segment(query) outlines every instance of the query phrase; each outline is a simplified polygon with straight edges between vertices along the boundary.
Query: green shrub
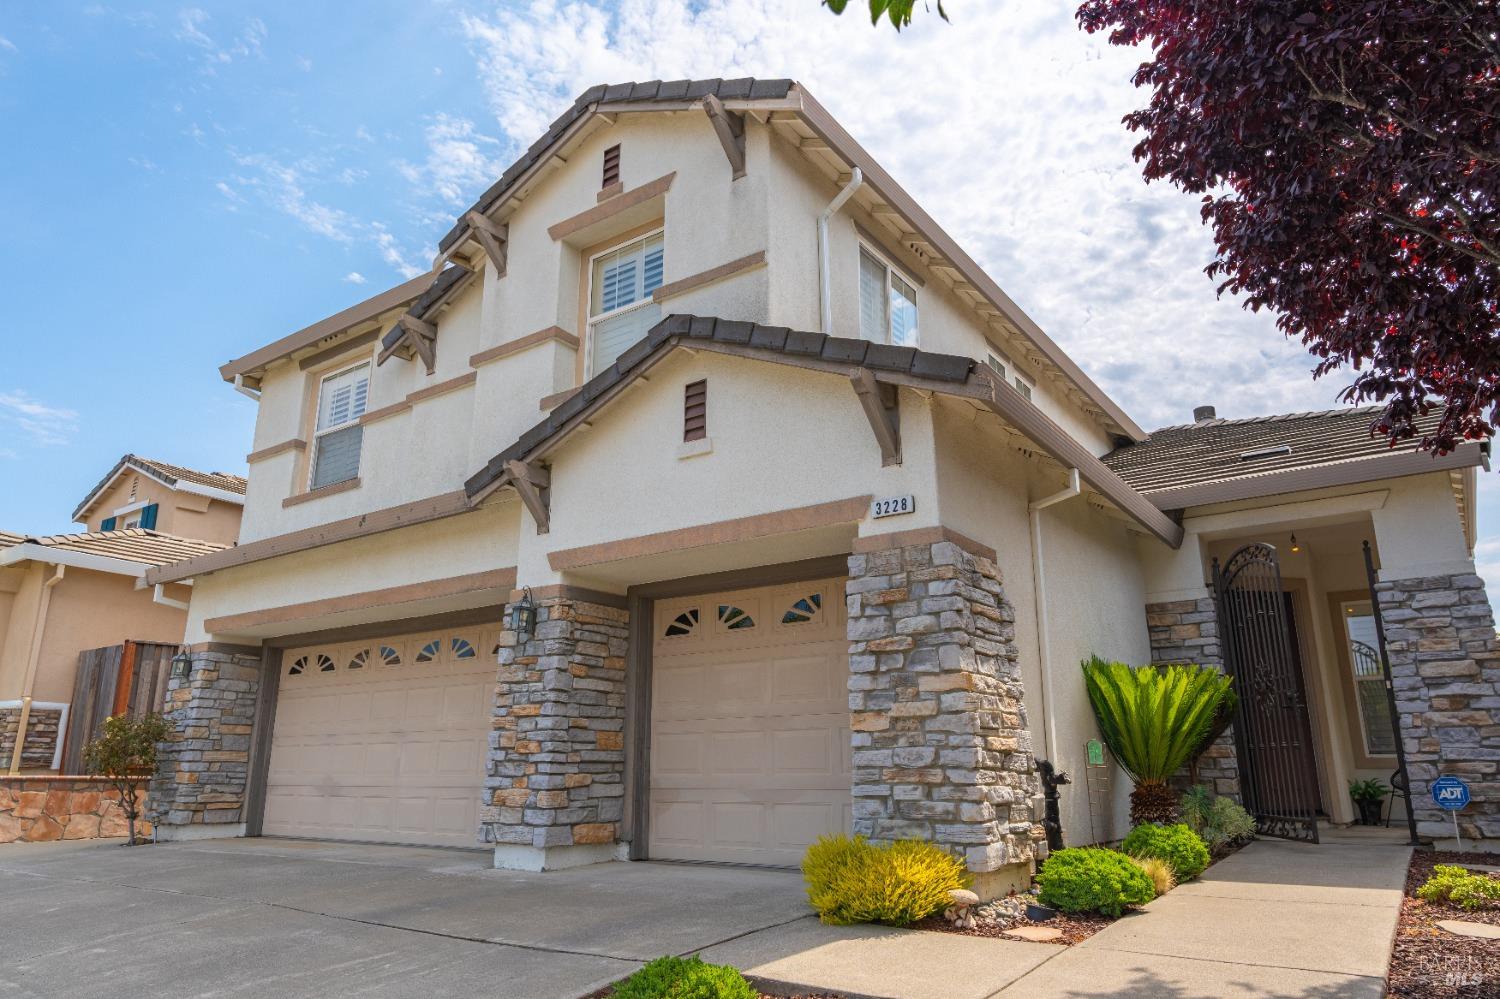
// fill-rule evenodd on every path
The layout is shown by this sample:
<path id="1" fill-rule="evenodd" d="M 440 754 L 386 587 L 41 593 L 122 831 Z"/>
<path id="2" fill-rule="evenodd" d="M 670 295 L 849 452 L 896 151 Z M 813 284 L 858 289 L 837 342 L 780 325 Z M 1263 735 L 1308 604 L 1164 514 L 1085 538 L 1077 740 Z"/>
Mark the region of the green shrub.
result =
<path id="1" fill-rule="evenodd" d="M 1118 852 L 1101 848 L 1069 848 L 1055 852 L 1046 860 L 1037 877 L 1040 888 L 1039 899 L 1043 904 L 1067 912 L 1095 911 L 1111 916 L 1119 916 L 1127 906 L 1142 905 L 1152 900 L 1156 893 L 1152 879 L 1130 858 Z"/>
<path id="2" fill-rule="evenodd" d="M 967 887 L 968 879 L 962 862 L 930 843 L 902 841 L 879 847 L 860 837 L 822 837 L 807 850 L 802 864 L 809 900 L 824 922 L 836 925 L 877 922 L 904 927 L 942 910 L 950 904 L 950 891 Z"/>
<path id="3" fill-rule="evenodd" d="M 1205 841 L 1184 823 L 1166 826 L 1149 823 L 1134 827 L 1122 845 L 1123 852 L 1135 857 L 1154 857 L 1166 861 L 1172 868 L 1177 881 L 1184 882 L 1198 876 L 1208 865 L 1210 858 Z"/>
<path id="4" fill-rule="evenodd" d="M 1197 785 L 1185 792 L 1181 800 L 1180 809 L 1183 822 L 1203 839 L 1212 855 L 1221 855 L 1237 844 L 1253 838 L 1255 831 L 1255 820 L 1244 808 L 1230 798 L 1213 795 L 1205 786 Z"/>
<path id="5" fill-rule="evenodd" d="M 1500 881 L 1479 873 L 1472 873 L 1457 865 L 1435 865 L 1432 877 L 1417 890 L 1418 897 L 1427 901 L 1448 901 L 1470 911 L 1493 906 L 1500 902 Z"/>
<path id="6" fill-rule="evenodd" d="M 757 992 L 737 970 L 728 966 L 707 964 L 698 957 L 686 958 L 666 956 L 651 961 L 630 977 L 616 985 L 613 994 L 614 999 L 756 999 Z"/>

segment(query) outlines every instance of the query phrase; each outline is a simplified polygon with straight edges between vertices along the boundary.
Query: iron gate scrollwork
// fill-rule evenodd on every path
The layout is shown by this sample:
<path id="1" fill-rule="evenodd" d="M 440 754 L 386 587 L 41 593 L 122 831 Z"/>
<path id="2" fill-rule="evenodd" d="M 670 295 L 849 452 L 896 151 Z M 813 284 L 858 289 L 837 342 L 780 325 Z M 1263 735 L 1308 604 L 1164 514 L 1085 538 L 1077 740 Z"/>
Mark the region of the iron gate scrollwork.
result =
<path id="1" fill-rule="evenodd" d="M 1251 543 L 1236 550 L 1222 566 L 1214 559 L 1213 579 L 1226 666 L 1238 694 L 1235 731 L 1243 804 L 1256 820 L 1259 834 L 1317 843 L 1319 796 L 1307 701 L 1288 594 L 1283 591 L 1276 550 L 1268 544 Z"/>

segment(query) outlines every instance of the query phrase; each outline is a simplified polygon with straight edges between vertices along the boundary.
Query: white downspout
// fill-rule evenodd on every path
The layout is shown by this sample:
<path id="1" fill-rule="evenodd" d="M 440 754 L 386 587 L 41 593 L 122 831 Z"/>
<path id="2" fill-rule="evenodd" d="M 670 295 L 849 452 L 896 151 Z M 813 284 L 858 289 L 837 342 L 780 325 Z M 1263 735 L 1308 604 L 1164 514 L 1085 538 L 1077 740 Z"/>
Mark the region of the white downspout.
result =
<path id="1" fill-rule="evenodd" d="M 864 182 L 861 168 L 854 166 L 849 181 L 832 200 L 818 218 L 817 225 L 820 302 L 820 332 L 826 335 L 832 335 L 832 304 L 828 228 L 829 219 L 835 215 Z"/>
<path id="2" fill-rule="evenodd" d="M 9 774 L 19 774 L 22 759 L 42 641 L 52 588 L 64 579 L 66 565 L 57 564 L 53 576 L 42 584 L 28 656 L 27 669 L 23 683 L 17 734 L 9 766 Z M 60 729 L 59 734 L 60 740 L 64 730 Z"/>
<path id="3" fill-rule="evenodd" d="M 153 603 L 185 611 L 189 610 L 189 603 L 167 597 L 165 593 L 165 584 L 158 583 L 154 585 L 153 598 Z M 191 586 L 191 579 L 182 584 Z"/>
<path id="4" fill-rule="evenodd" d="M 259 401 L 261 395 L 259 391 L 244 384 L 243 374 L 235 374 L 233 381 L 233 386 L 236 391 L 255 401 Z"/>
<path id="5" fill-rule="evenodd" d="M 1079 470 L 1071 467 L 1067 486 L 1054 494 L 1032 502 L 1028 506 L 1030 524 L 1035 612 L 1040 673 L 1040 697 L 1043 720 L 1043 758 L 1049 760 L 1060 770 L 1062 765 L 1055 755 L 1058 743 L 1050 691 L 1050 646 L 1043 560 L 1040 511 L 1081 494 Z"/>

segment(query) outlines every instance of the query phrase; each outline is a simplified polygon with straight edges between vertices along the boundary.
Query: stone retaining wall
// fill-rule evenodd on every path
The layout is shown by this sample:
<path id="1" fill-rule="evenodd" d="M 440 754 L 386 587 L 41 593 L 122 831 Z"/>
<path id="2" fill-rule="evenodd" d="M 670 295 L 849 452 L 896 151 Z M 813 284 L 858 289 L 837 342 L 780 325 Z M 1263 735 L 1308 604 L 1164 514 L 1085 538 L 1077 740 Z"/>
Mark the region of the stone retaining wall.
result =
<path id="1" fill-rule="evenodd" d="M 0 844 L 16 842 L 44 842 L 127 836 L 127 822 L 119 803 L 119 792 L 98 777 L 48 777 L 0 777 Z M 152 829 L 141 807 L 142 816 L 137 822 L 137 836 L 149 836 Z M 143 806 L 147 792 L 142 789 L 139 796 Z"/>
<path id="2" fill-rule="evenodd" d="M 1211 595 L 1199 598 L 1146 604 L 1146 613 L 1153 665 L 1186 663 L 1224 668 L 1215 603 Z M 1195 779 L 1218 794 L 1240 800 L 1240 787 L 1237 754 L 1232 725 L 1198 758 Z M 1184 790 L 1193 783 L 1193 774 L 1190 768 L 1173 777 L 1172 785 Z"/>
<path id="3" fill-rule="evenodd" d="M 1500 838 L 1500 683 L 1500 644 L 1496 638 L 1493 612 L 1480 576 L 1465 573 L 1379 582 L 1376 588 L 1386 632 L 1388 653 L 1411 782 L 1410 792 L 1420 836 L 1438 838 L 1452 837 L 1453 819 L 1434 805 L 1430 793 L 1431 782 L 1440 775 L 1456 775 L 1470 784 L 1473 801 L 1458 817 L 1466 838 Z"/>
<path id="4" fill-rule="evenodd" d="M 158 772 L 150 802 L 162 839 L 243 835 L 245 797 L 249 774 L 249 752 L 262 666 L 261 652 L 257 649 L 216 645 L 191 649 L 192 663 L 188 676 L 168 679 L 165 718 L 174 727 L 171 738 L 160 746 Z"/>
<path id="5" fill-rule="evenodd" d="M 625 659 L 629 632 L 629 614 L 623 609 L 567 598 L 541 600 L 534 633 L 521 642 L 514 631 L 502 632 L 493 723 L 479 834 L 481 841 L 496 845 L 496 865 L 534 869 L 564 866 L 612 857 L 620 832 L 624 800 Z"/>
<path id="6" fill-rule="evenodd" d="M 854 832 L 874 840 L 917 839 L 936 843 L 965 860 L 982 896 L 992 897 L 1029 880 L 1032 860 L 1045 855 L 1045 832 L 1033 819 L 1032 800 L 1040 790 L 1027 724 L 1011 606 L 1005 598 L 1000 572 L 995 563 L 946 540 L 850 556 L 847 586 L 850 700 L 853 755 Z"/>
<path id="7" fill-rule="evenodd" d="M 57 708 L 43 708 L 33 705 L 28 718 L 26 738 L 22 750 L 21 767 L 25 769 L 49 769 L 53 766 L 60 730 L 62 711 Z M 0 708 L 0 767 L 8 766 L 13 752 L 20 723 L 21 707 Z"/>

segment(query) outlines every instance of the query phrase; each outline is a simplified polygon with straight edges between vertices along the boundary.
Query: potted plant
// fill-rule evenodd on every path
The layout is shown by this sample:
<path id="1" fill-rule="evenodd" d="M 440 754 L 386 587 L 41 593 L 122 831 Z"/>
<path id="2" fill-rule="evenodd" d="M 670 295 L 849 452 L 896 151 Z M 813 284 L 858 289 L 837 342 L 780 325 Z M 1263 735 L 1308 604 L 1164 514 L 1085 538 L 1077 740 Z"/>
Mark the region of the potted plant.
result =
<path id="1" fill-rule="evenodd" d="M 1367 778 L 1360 780 L 1352 780 L 1348 782 L 1350 796 L 1357 806 L 1359 813 L 1358 824 L 1365 826 L 1380 825 L 1382 812 L 1382 803 L 1388 792 L 1387 786 L 1379 778 Z"/>
<path id="2" fill-rule="evenodd" d="M 1211 666 L 1177 665 L 1135 667 L 1094 657 L 1082 664 L 1086 688 L 1105 742 L 1135 786 L 1130 796 L 1131 825 L 1151 822 L 1166 824 L 1176 822 L 1179 795 L 1167 784 L 1207 743 L 1237 703 L 1230 678 Z"/>

